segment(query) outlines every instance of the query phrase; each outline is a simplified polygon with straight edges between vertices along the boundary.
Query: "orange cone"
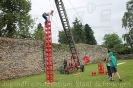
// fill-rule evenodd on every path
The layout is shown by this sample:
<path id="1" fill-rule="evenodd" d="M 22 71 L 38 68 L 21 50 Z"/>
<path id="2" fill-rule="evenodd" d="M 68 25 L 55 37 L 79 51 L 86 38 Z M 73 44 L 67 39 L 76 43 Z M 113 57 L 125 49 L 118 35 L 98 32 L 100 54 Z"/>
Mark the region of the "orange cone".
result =
<path id="1" fill-rule="evenodd" d="M 78 76 L 80 76 L 80 72 L 79 71 Z"/>

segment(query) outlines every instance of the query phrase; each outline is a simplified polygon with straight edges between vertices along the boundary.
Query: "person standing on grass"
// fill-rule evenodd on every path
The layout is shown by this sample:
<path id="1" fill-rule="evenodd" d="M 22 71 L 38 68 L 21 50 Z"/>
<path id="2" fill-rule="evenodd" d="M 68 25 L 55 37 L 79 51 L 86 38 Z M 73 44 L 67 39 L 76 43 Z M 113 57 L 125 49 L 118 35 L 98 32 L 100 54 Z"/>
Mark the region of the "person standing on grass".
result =
<path id="1" fill-rule="evenodd" d="M 122 80 L 118 72 L 117 71 L 117 62 L 116 58 L 113 54 L 113 52 L 111 52 L 109 53 L 110 61 L 110 67 L 112 75 L 112 77 L 110 81 L 114 81 L 114 77 L 116 73 L 119 79 L 119 81 L 123 81 Z"/>
<path id="2" fill-rule="evenodd" d="M 110 62 L 109 53 L 108 53 L 104 61 L 106 62 L 106 65 L 108 73 L 108 78 L 110 78 L 111 80 L 112 76 L 112 75 L 110 67 Z"/>
<path id="3" fill-rule="evenodd" d="M 63 64 L 64 66 L 64 70 L 66 68 L 67 64 L 67 60 L 65 58 Z"/>

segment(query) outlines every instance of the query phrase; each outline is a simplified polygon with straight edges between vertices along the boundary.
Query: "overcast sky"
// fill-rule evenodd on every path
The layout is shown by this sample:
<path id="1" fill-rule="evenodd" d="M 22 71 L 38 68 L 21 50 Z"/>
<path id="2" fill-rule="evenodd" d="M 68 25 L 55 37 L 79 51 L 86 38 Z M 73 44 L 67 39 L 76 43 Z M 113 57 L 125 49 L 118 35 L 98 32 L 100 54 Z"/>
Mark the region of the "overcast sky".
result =
<path id="1" fill-rule="evenodd" d="M 72 23 L 74 20 L 76 16 L 83 24 L 89 24 L 93 31 L 94 31 L 94 35 L 98 43 L 98 44 L 102 44 L 103 40 L 104 39 L 102 39 L 105 34 L 112 33 L 117 33 L 121 39 L 122 35 L 123 34 L 127 32 L 123 27 L 122 29 L 122 22 L 121 20 L 123 16 L 125 11 L 126 11 L 126 2 L 130 0 L 62 0 L 64 3 L 67 13 L 70 25 L 72 26 Z M 36 23 L 42 23 L 43 27 L 44 25 L 44 20 L 42 17 L 42 13 L 44 12 L 48 12 L 52 9 L 55 11 L 53 16 L 52 19 L 52 39 L 53 43 L 58 43 L 58 31 L 63 30 L 59 16 L 56 8 L 54 0 L 31 0 L 32 4 L 32 9 L 30 13 L 31 14 L 33 18 L 38 18 L 36 21 Z"/>

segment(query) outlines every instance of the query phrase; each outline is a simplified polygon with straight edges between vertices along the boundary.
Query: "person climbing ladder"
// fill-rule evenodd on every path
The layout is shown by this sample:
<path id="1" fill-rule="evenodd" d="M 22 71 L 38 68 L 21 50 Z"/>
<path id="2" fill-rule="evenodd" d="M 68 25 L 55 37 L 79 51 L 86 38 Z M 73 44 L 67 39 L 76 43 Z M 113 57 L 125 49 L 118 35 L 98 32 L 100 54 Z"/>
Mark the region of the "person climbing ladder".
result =
<path id="1" fill-rule="evenodd" d="M 44 12 L 42 15 L 42 16 L 45 20 L 45 24 L 49 19 L 50 21 L 50 15 L 53 16 L 53 14 L 54 10 L 51 10 L 51 12 Z M 47 16 L 48 16 L 48 17 L 47 18 Z"/>

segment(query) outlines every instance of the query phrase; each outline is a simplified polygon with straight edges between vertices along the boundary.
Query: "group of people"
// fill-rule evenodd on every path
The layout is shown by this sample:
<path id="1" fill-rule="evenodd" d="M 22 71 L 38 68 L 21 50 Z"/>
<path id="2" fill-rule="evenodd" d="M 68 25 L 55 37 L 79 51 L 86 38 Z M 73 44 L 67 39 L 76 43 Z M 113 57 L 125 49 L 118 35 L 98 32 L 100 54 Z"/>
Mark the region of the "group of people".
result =
<path id="1" fill-rule="evenodd" d="M 117 60 L 115 56 L 114 57 L 113 52 L 108 51 L 108 53 L 104 61 L 106 62 L 106 64 L 108 72 L 108 76 L 110 79 L 110 81 L 114 81 L 114 77 L 116 73 L 119 79 L 119 81 L 123 81 L 122 80 L 117 70 Z"/>
<path id="2" fill-rule="evenodd" d="M 119 81 L 123 81 L 122 80 L 117 70 L 117 60 L 115 56 L 114 57 L 113 52 L 108 51 L 108 53 L 105 59 L 103 60 L 107 63 L 106 64 L 108 72 L 108 76 L 110 80 L 110 81 L 114 81 L 114 77 L 116 73 L 117 77 L 118 75 Z M 67 66 L 68 64 L 69 66 L 73 63 L 72 62 L 70 59 L 68 63 L 66 59 L 65 58 L 63 63 L 64 67 L 64 70 Z"/>
<path id="3" fill-rule="evenodd" d="M 74 60 L 72 58 L 67 61 L 67 59 L 64 59 L 63 66 L 64 64 L 64 70 L 67 66 L 71 66 L 74 65 Z"/>
<path id="4" fill-rule="evenodd" d="M 110 79 L 110 81 L 114 81 L 114 77 L 116 73 L 119 79 L 119 81 L 123 81 L 122 80 L 117 70 L 117 62 L 116 58 L 113 54 L 113 52 L 108 52 L 108 53 L 105 59 L 108 72 L 108 75 Z M 51 12 L 44 12 L 42 15 L 42 16 L 45 20 L 45 24 L 50 18 L 50 15 L 53 15 L 54 10 L 51 10 Z M 64 68 L 65 69 L 67 65 L 68 64 L 66 59 L 64 59 L 64 64 L 63 62 Z M 69 63 L 71 62 L 68 63 L 70 64 L 73 62 Z"/>

